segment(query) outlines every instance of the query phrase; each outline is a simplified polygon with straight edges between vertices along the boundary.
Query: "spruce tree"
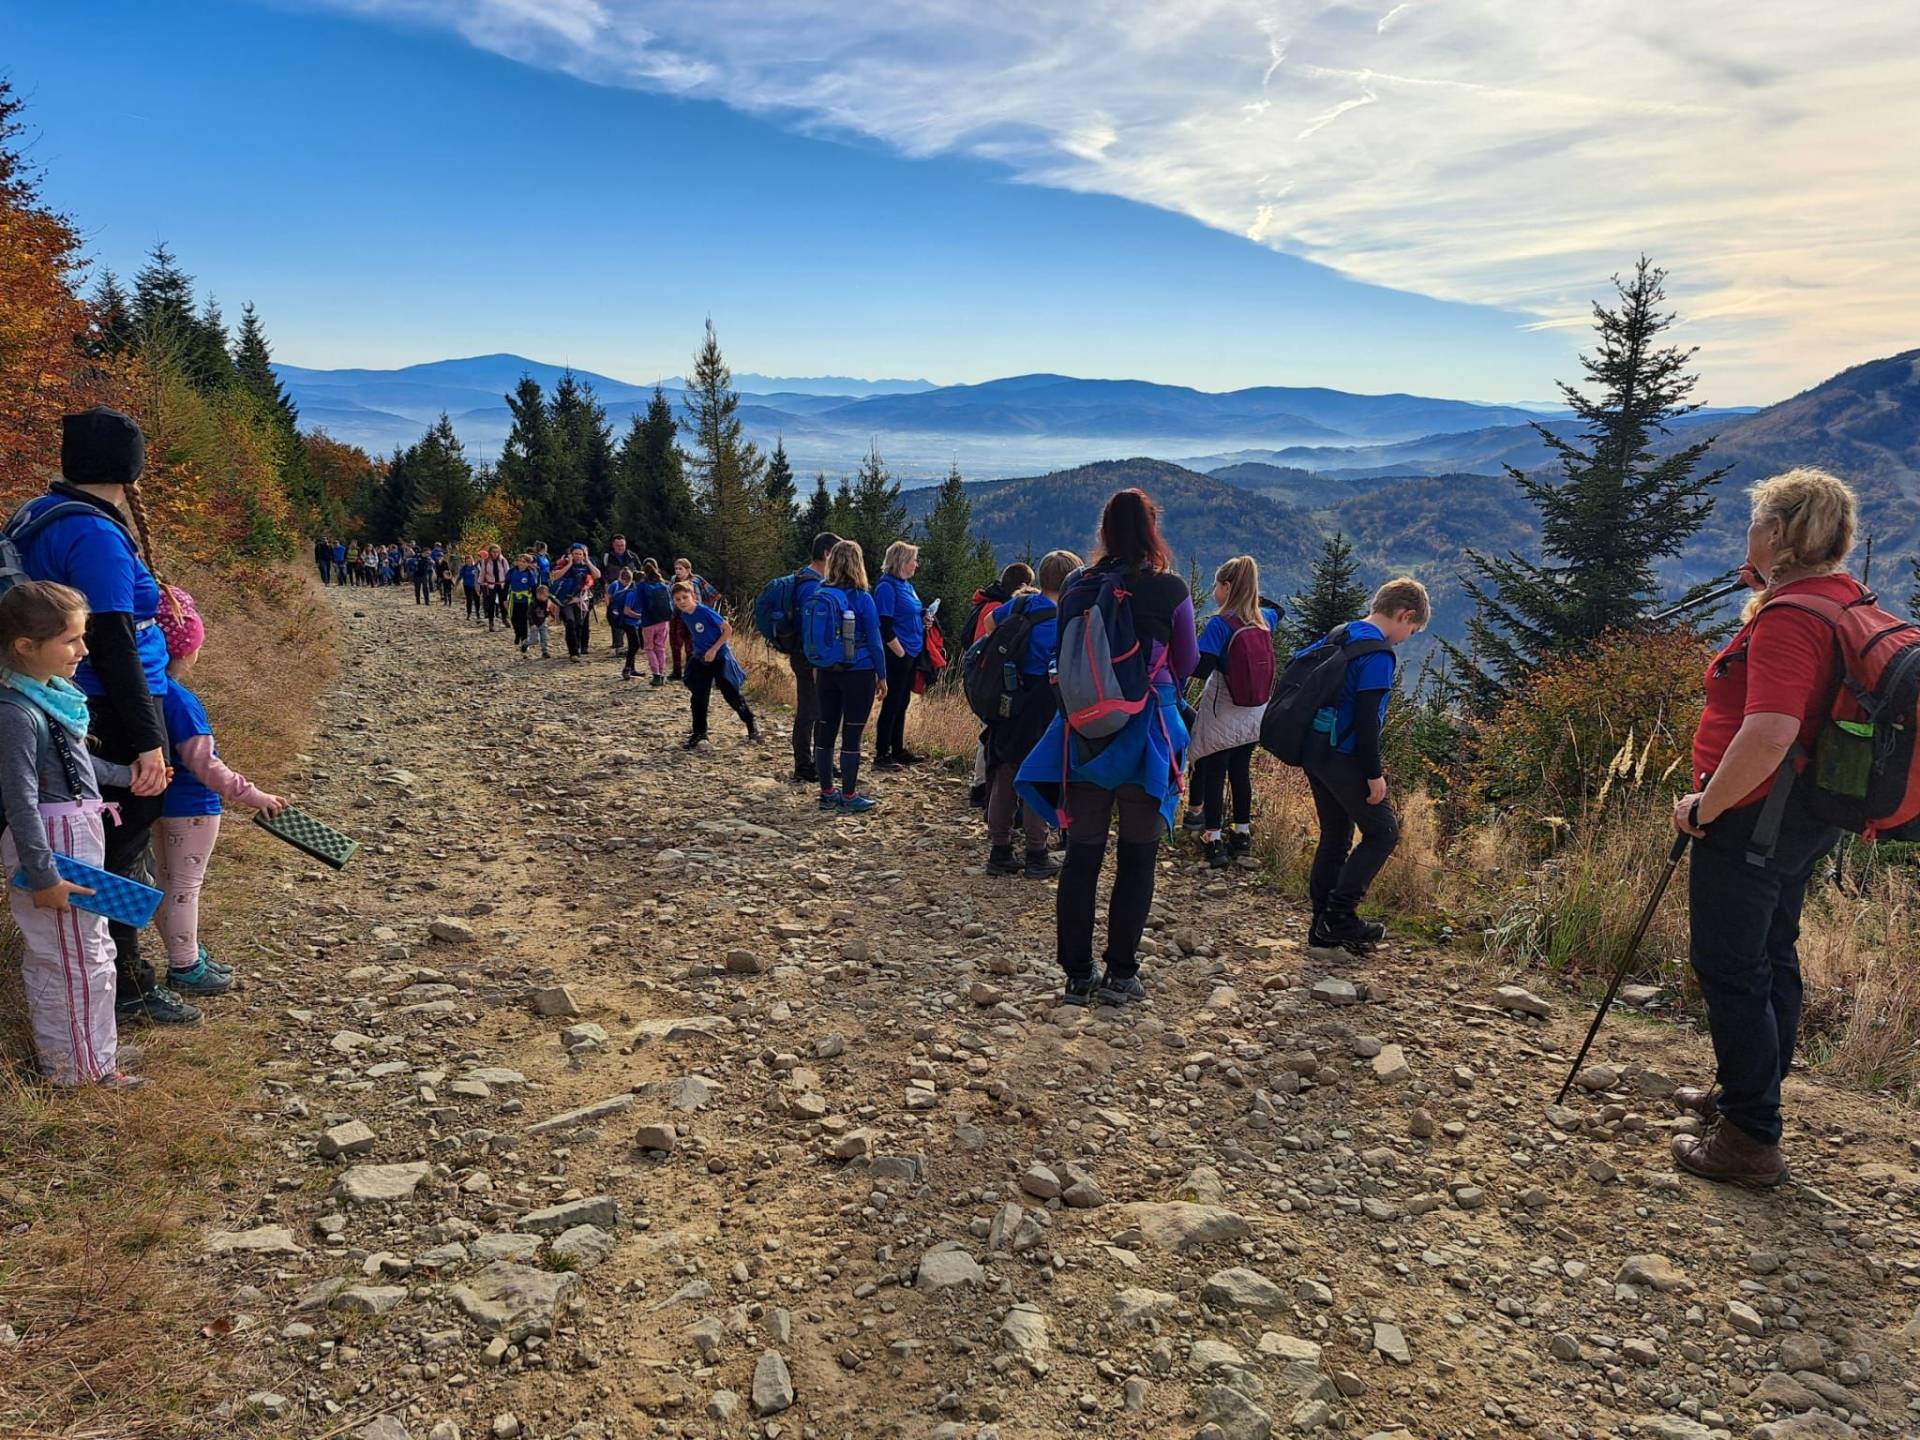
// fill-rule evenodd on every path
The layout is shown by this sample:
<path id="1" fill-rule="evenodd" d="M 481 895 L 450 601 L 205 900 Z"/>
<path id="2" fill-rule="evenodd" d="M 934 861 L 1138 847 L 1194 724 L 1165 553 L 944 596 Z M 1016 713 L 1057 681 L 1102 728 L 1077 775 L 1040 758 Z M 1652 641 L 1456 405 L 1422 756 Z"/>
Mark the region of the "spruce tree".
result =
<path id="1" fill-rule="evenodd" d="M 967 614 L 975 591 L 996 577 L 992 549 L 971 535 L 971 505 L 956 463 L 940 486 L 933 504 L 921 526 L 920 569 L 914 583 L 924 601 L 941 600 L 941 616 L 951 627 Z"/>
<path id="2" fill-rule="evenodd" d="M 396 450 L 363 510 L 373 534 L 397 540 L 415 538 L 413 526 L 419 491 L 420 466 L 416 462 L 417 445 Z"/>
<path id="3" fill-rule="evenodd" d="M 890 475 L 874 442 L 860 464 L 849 496 L 848 535 L 860 542 L 872 568 L 877 571 L 883 561 L 886 548 L 894 541 L 906 537 L 909 527 L 907 508 L 901 497 L 901 487 Z"/>
<path id="4" fill-rule="evenodd" d="M 795 484 L 792 467 L 781 436 L 768 460 L 762 483 L 767 514 L 781 536 L 779 563 L 782 569 L 799 564 L 806 547 L 806 540 L 801 537 Z"/>
<path id="5" fill-rule="evenodd" d="M 454 544 L 458 541 L 479 502 L 481 494 L 461 444 L 444 411 L 437 421 L 408 453 L 412 482 L 410 528 L 428 543 Z"/>
<path id="6" fill-rule="evenodd" d="M 216 298 L 209 292 L 199 315 L 188 351 L 189 373 L 197 387 L 207 394 L 230 387 L 237 379 L 229 349 L 229 337 L 221 309 Z"/>
<path id="7" fill-rule="evenodd" d="M 167 356 L 196 389 L 208 393 L 225 388 L 234 379 L 223 322 L 216 302 L 209 296 L 204 313 L 195 309 L 191 277 L 182 269 L 166 244 L 157 244 L 137 276 L 132 306 L 134 349 Z"/>
<path id="8" fill-rule="evenodd" d="M 814 488 L 809 497 L 798 524 L 798 531 L 806 548 L 810 551 L 813 536 L 833 529 L 833 499 L 828 489 L 824 472 L 817 472 Z"/>
<path id="9" fill-rule="evenodd" d="M 553 449 L 554 491 L 549 523 L 562 537 L 559 544 L 585 538 L 594 554 L 611 531 L 615 500 L 615 464 L 612 438 L 606 415 L 590 385 L 582 384 L 568 368 L 557 383 L 547 414 Z"/>
<path id="10" fill-rule="evenodd" d="M 775 568 L 786 536 L 768 512 L 763 481 L 765 459 L 743 434 L 731 372 L 720 349 L 711 319 L 684 393 L 693 445 L 686 453 L 699 509 L 700 526 L 699 549 L 705 576 L 732 600 L 743 600 Z"/>
<path id="11" fill-rule="evenodd" d="M 1727 471 L 1695 472 L 1712 444 L 1711 437 L 1656 456 L 1656 438 L 1668 434 L 1670 422 L 1698 408 L 1689 398 L 1698 378 L 1687 370 L 1696 351 L 1658 343 L 1675 318 L 1665 310 L 1665 272 L 1642 256 L 1630 278 L 1614 277 L 1618 303 L 1593 305 L 1597 347 L 1581 361 L 1592 394 L 1562 382 L 1561 393 L 1584 427 L 1577 439 L 1564 439 L 1538 423 L 1533 428 L 1557 458 L 1560 474 L 1552 480 L 1532 477 L 1509 465 L 1508 474 L 1541 514 L 1543 559 L 1536 563 L 1515 552 L 1495 557 L 1470 550 L 1466 592 L 1476 603 L 1467 653 L 1448 645 L 1460 690 L 1475 706 L 1487 707 L 1551 657 L 1579 651 L 1609 631 L 1629 628 L 1646 618 L 1656 598 L 1655 561 L 1677 554 L 1704 523 L 1713 505 L 1709 490 Z"/>
<path id="12" fill-rule="evenodd" d="M 563 536 L 555 523 L 554 486 L 555 457 L 552 434 L 545 398 L 539 383 L 529 375 L 523 375 L 512 393 L 504 397 L 513 418 L 495 470 L 520 517 L 519 544 L 527 545 L 541 540 L 553 545 L 569 544 L 573 536 Z"/>
<path id="13" fill-rule="evenodd" d="M 1324 541 L 1320 555 L 1312 565 L 1308 587 L 1294 593 L 1288 603 L 1285 643 L 1297 650 L 1317 641 L 1338 625 L 1362 616 L 1370 596 L 1358 582 L 1352 547 L 1339 531 Z"/>
<path id="14" fill-rule="evenodd" d="M 91 301 L 93 312 L 93 326 L 87 349 L 94 358 L 111 359 L 133 348 L 136 340 L 136 323 L 133 300 L 110 269 L 104 269 Z"/>
<path id="15" fill-rule="evenodd" d="M 673 558 L 688 551 L 695 519 L 692 497 L 684 473 L 683 458 L 677 444 L 677 424 L 663 390 L 657 386 L 644 415 L 635 415 L 616 458 L 617 525 L 640 554 L 655 556 L 665 569 Z"/>
<path id="16" fill-rule="evenodd" d="M 254 305 L 249 301 L 243 308 L 241 325 L 235 341 L 233 364 L 239 384 L 261 403 L 265 411 L 292 433 L 298 430 L 298 409 L 282 386 L 272 368 L 270 348 Z"/>
<path id="17" fill-rule="evenodd" d="M 843 475 L 834 492 L 830 511 L 828 528 L 844 539 L 852 539 L 861 543 L 864 555 L 868 546 L 856 532 L 852 489 L 849 479 Z M 870 560 L 879 558 L 868 556 Z"/>

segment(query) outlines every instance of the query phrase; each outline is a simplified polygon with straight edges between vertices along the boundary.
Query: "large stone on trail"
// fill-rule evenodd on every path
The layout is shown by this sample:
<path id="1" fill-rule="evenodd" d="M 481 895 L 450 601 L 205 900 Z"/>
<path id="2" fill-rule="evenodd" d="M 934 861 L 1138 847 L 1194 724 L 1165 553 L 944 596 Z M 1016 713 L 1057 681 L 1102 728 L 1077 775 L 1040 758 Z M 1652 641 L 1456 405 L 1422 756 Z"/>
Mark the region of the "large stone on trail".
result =
<path id="1" fill-rule="evenodd" d="M 1144 1327 L 1171 1313 L 1180 1303 L 1177 1294 L 1139 1287 L 1129 1287 L 1118 1292 L 1111 1303 L 1113 1323 L 1120 1328 Z"/>
<path id="2" fill-rule="evenodd" d="M 751 1395 L 756 1416 L 763 1417 L 779 1413 L 791 1407 L 795 1399 L 795 1393 L 788 1365 L 779 1352 L 770 1350 L 764 1353 L 756 1365 L 752 1385 Z"/>
<path id="3" fill-rule="evenodd" d="M 1326 977 L 1314 983 L 1310 990 L 1312 998 L 1331 1005 L 1349 1005 L 1358 1004 L 1360 1000 L 1358 989 L 1351 981 L 1338 977 Z"/>
<path id="4" fill-rule="evenodd" d="M 307 1253 L 294 1239 L 290 1229 L 283 1226 L 268 1225 L 241 1232 L 216 1231 L 209 1233 L 206 1248 L 212 1254 L 237 1254 L 279 1256 L 298 1256 Z"/>
<path id="5" fill-rule="evenodd" d="M 1288 1299 L 1280 1287 L 1252 1270 L 1242 1267 L 1220 1270 L 1208 1278 L 1202 1292 L 1204 1301 L 1216 1309 L 1245 1310 L 1268 1312 L 1285 1308 Z"/>
<path id="6" fill-rule="evenodd" d="M 474 944 L 477 940 L 477 935 L 473 927 L 464 921 L 451 917 L 441 916 L 431 919 L 428 926 L 429 936 L 436 941 L 451 944 Z"/>
<path id="7" fill-rule="evenodd" d="M 332 1193 L 353 1203 L 391 1202 L 407 1199 L 431 1171 L 428 1162 L 419 1161 L 393 1164 L 355 1166 L 343 1173 Z"/>
<path id="8" fill-rule="evenodd" d="M 354 1440 L 411 1440 L 411 1432 L 399 1418 L 391 1415 L 377 1417 L 353 1432 Z M 429 1440 L 434 1440 L 430 1434 Z"/>
<path id="9" fill-rule="evenodd" d="M 633 1104 L 635 1097 L 630 1093 L 622 1093 L 599 1100 L 586 1105 L 551 1116 L 528 1127 L 528 1133 L 535 1135 L 587 1123 L 627 1109 Z"/>
<path id="10" fill-rule="evenodd" d="M 1540 1018 L 1548 1018 L 1552 1012 L 1551 1004 L 1527 989 L 1512 985 L 1497 986 L 1493 1000 L 1500 1009 Z"/>
<path id="11" fill-rule="evenodd" d="M 1122 1224 L 1138 1231 L 1143 1242 L 1151 1248 L 1181 1252 L 1209 1244 L 1243 1240 L 1251 1237 L 1251 1229 L 1244 1217 L 1224 1207 L 1181 1201 L 1137 1202 L 1119 1207 L 1117 1212 Z"/>
<path id="12" fill-rule="evenodd" d="M 1644 1431 L 1656 1440 L 1715 1440 L 1715 1436 L 1727 1436 L 1726 1430 L 1714 1431 L 1704 1424 L 1679 1415 L 1660 1414 L 1638 1416 L 1634 1423 L 1637 1429 Z"/>
<path id="13" fill-rule="evenodd" d="M 1655 1253 L 1629 1257 L 1622 1265 L 1616 1275 L 1616 1284 L 1631 1285 L 1655 1290 L 1664 1293 L 1692 1289 L 1690 1279 L 1670 1260 Z"/>
<path id="14" fill-rule="evenodd" d="M 469 1284 L 452 1288 L 450 1297 L 463 1314 L 488 1333 L 497 1334 L 516 1344 L 531 1335 L 550 1336 L 560 1307 L 580 1285 L 578 1276 L 570 1272 L 544 1270 L 501 1260 L 481 1271 Z"/>
<path id="15" fill-rule="evenodd" d="M 537 1016 L 548 1018 L 574 1018 L 580 1014 L 579 1006 L 569 987 L 563 985 L 535 987 L 530 996 L 532 1009 Z"/>
<path id="16" fill-rule="evenodd" d="M 1213 1385 L 1203 1392 L 1200 1398 L 1201 1411 L 1208 1421 L 1219 1428 L 1226 1440 L 1268 1440 L 1273 1432 L 1273 1421 L 1271 1416 L 1239 1391 L 1225 1385 Z"/>
<path id="17" fill-rule="evenodd" d="M 1000 1346 L 1025 1358 L 1032 1359 L 1045 1354 L 1050 1347 L 1047 1319 L 1035 1305 L 1020 1303 L 1011 1307 L 1003 1318 L 998 1331 Z"/>
<path id="18" fill-rule="evenodd" d="M 592 1225 L 609 1230 L 617 1226 L 619 1219 L 618 1205 L 611 1196 L 597 1195 L 544 1208 L 524 1214 L 515 1224 L 515 1228 L 523 1232 L 553 1236 L 579 1225 Z"/>
<path id="19" fill-rule="evenodd" d="M 1377 1079 L 1390 1083 L 1408 1080 L 1412 1073 L 1401 1046 L 1388 1043 L 1370 1062 Z"/>
<path id="20" fill-rule="evenodd" d="M 558 1259 L 571 1262 L 577 1269 L 593 1268 L 606 1260 L 614 1248 L 614 1237 L 595 1225 L 577 1225 L 563 1232 L 551 1242 L 550 1253 Z"/>
<path id="21" fill-rule="evenodd" d="M 1776 1421 L 1758 1426 L 1750 1432 L 1750 1440 L 1856 1440 L 1857 1433 L 1855 1429 L 1824 1413 L 1814 1413 Z"/>
<path id="22" fill-rule="evenodd" d="M 658 1041 L 672 1041 L 701 1038 L 714 1038 L 731 1032 L 733 1027 L 730 1021 L 719 1015 L 641 1020 L 632 1037 L 633 1046 L 639 1047 Z"/>
<path id="23" fill-rule="evenodd" d="M 1398 1326 L 1389 1322 L 1375 1321 L 1373 1325 L 1373 1349 L 1390 1361 L 1402 1365 L 1411 1364 L 1411 1354 L 1404 1334 Z"/>
<path id="24" fill-rule="evenodd" d="M 931 1292 L 960 1286 L 973 1287 L 980 1285 L 985 1280 L 985 1272 L 964 1249 L 954 1242 L 946 1242 L 924 1252 L 917 1269 L 916 1288 L 922 1291 Z"/>
<path id="25" fill-rule="evenodd" d="M 771 961 L 757 951 L 741 948 L 728 951 L 725 957 L 725 968 L 728 973 L 750 975 L 763 974 L 771 968 Z"/>
<path id="26" fill-rule="evenodd" d="M 347 1313 L 377 1316 L 386 1314 L 397 1306 L 407 1293 L 404 1288 L 389 1286 L 356 1286 L 345 1287 L 336 1292 L 328 1302 L 328 1309 Z"/>
<path id="27" fill-rule="evenodd" d="M 365 1153 L 373 1149 L 378 1140 L 375 1131 L 357 1119 L 348 1121 L 324 1131 L 317 1148 L 320 1155 L 329 1159 Z"/>

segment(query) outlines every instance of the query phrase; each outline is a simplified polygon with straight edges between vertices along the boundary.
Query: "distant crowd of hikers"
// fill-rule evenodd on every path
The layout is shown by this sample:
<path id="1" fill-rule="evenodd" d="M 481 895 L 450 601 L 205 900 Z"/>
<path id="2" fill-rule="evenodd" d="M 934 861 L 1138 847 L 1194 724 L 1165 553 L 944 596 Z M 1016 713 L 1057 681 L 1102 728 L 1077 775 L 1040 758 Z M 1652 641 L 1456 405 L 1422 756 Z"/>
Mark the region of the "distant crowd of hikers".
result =
<path id="1" fill-rule="evenodd" d="M 1382 582 L 1362 614 L 1296 651 L 1275 651 L 1282 608 L 1263 598 L 1255 559 L 1237 555 L 1218 567 L 1202 623 L 1144 491 L 1124 489 L 1104 504 L 1093 559 L 1057 549 L 979 589 L 955 630 L 961 692 L 981 723 L 971 791 L 987 822 L 986 874 L 1056 877 L 1056 952 L 1068 1005 L 1144 1003 L 1139 944 L 1154 895 L 1160 844 L 1177 827 L 1197 831 L 1208 864 L 1225 867 L 1252 850 L 1252 754 L 1260 746 L 1304 771 L 1320 830 L 1308 881 L 1310 953 L 1339 961 L 1368 955 L 1384 930 L 1359 910 L 1400 838 L 1380 746 L 1400 648 L 1432 621 L 1428 591 L 1407 575 Z M 131 418 L 99 408 L 65 418 L 61 477 L 0 529 L 0 856 L 22 941 L 26 1002 L 40 1070 L 55 1085 L 135 1083 L 116 1064 L 116 1022 L 187 1023 L 234 979 L 197 939 L 200 899 L 224 802 L 276 813 L 285 806 L 219 760 L 206 710 L 185 683 L 207 633 L 189 594 L 155 579 L 139 492 L 145 441 Z M 1767 1187 L 1784 1180 L 1780 1091 L 1797 1043 L 1801 989 L 1796 939 L 1807 884 L 1843 834 L 1920 839 L 1920 626 L 1886 611 L 1845 568 L 1856 530 L 1855 496 L 1833 475 L 1800 468 L 1755 486 L 1742 575 L 1753 591 L 1737 632 L 1709 663 L 1689 791 L 1674 805 L 1673 827 L 1690 842 L 1691 962 L 1705 998 L 1716 1061 L 1715 1082 L 1678 1093 L 1700 1122 L 1671 1141 L 1677 1163 L 1704 1177 Z M 548 659 L 556 620 L 572 663 L 589 657 L 599 607 L 625 678 L 689 687 L 689 748 L 705 748 L 712 689 L 760 740 L 722 599 L 683 557 L 664 568 L 617 538 L 595 559 L 586 543 L 457 556 L 439 544 L 316 542 L 313 555 L 323 584 L 412 585 L 416 603 L 450 605 L 458 585 L 471 623 L 507 632 L 521 657 Z M 791 779 L 815 787 L 821 812 L 860 816 L 878 802 L 859 787 L 866 725 L 875 723 L 874 770 L 919 764 L 905 742 L 909 703 L 948 663 L 939 618 L 914 589 L 920 552 L 904 538 L 888 546 L 874 582 L 859 543 L 822 532 L 800 569 L 769 582 L 753 603 L 753 625 L 791 666 L 795 697 Z M 129 926 L 99 916 L 70 865 L 160 884 L 164 981 Z M 1103 943 L 1095 956 L 1100 876 L 1110 839 L 1116 851 Z"/>

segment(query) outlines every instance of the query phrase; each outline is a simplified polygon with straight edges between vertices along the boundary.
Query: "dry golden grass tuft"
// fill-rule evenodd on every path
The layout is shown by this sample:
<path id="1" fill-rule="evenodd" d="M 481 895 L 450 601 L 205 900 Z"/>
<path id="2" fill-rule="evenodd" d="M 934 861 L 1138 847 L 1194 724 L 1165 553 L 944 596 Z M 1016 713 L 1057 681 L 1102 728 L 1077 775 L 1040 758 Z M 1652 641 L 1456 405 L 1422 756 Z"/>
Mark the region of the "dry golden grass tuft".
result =
<path id="1" fill-rule="evenodd" d="M 1846 886 L 1819 879 L 1804 917 L 1800 947 L 1806 992 L 1805 1027 L 1807 1055 L 1822 1069 L 1870 1088 L 1887 1089 L 1920 1100 L 1920 891 L 1913 863 L 1868 859 L 1856 880 Z"/>
<path id="2" fill-rule="evenodd" d="M 1303 898 L 1308 894 L 1308 879 L 1319 831 L 1312 797 L 1303 771 L 1283 763 L 1259 749 L 1253 761 L 1255 854 L 1272 870 L 1285 893 Z M 1401 821 L 1401 842 L 1374 884 L 1369 907 L 1390 914 L 1418 920 L 1432 915 L 1440 901 L 1443 874 L 1442 843 L 1436 807 L 1423 792 L 1393 792 L 1390 797 Z"/>
<path id="3" fill-rule="evenodd" d="M 907 734 L 909 748 L 931 754 L 972 757 L 981 726 L 956 687 L 943 683 L 924 695 L 916 696 L 908 713 Z M 733 648 L 749 676 L 745 694 L 754 707 L 776 705 L 791 708 L 795 696 L 789 658 L 774 651 L 752 626 L 750 617 L 736 617 Z M 865 748 L 871 753 L 871 734 L 874 716 L 870 718 Z"/>
<path id="4" fill-rule="evenodd" d="M 132 1068 L 148 1082 L 133 1093 L 56 1092 L 32 1079 L 20 1009 L 18 965 L 9 933 L 0 1006 L 0 1320 L 21 1337 L 0 1374 L 0 1435 L 28 1440 L 176 1440 L 211 1432 L 210 1404 L 228 1306 L 206 1273 L 184 1263 L 198 1243 L 189 1231 L 220 1211 L 222 1184 L 245 1168 L 250 1148 L 242 1120 L 253 1106 L 261 1054 L 259 1040 L 239 1018 L 220 1018 L 221 1001 L 210 1002 L 211 1019 L 185 1032 L 131 1031 L 120 1038 L 144 1050 Z M 319 695 L 338 667 L 332 612 L 297 574 L 273 570 L 233 580 L 192 579 L 191 586 L 209 626 L 209 643 L 192 681 L 206 702 L 226 758 L 270 789 L 310 732 Z M 239 863 L 251 837 L 234 824 L 208 889 L 210 944 L 243 963 L 248 901 Z"/>

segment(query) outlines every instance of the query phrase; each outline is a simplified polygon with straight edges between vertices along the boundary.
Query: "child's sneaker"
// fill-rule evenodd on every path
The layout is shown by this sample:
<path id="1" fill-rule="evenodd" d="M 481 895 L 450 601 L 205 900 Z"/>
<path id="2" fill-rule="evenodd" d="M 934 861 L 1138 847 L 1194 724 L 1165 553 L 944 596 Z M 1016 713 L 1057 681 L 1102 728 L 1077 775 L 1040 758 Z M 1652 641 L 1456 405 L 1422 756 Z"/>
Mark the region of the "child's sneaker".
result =
<path id="1" fill-rule="evenodd" d="M 992 845 L 985 867 L 988 874 L 1001 875 L 1011 875 L 1018 874 L 1022 868 L 1021 862 L 1015 858 L 1011 844 Z"/>
<path id="2" fill-rule="evenodd" d="M 167 983 L 168 988 L 191 995 L 216 996 L 227 993 L 232 987 L 233 979 L 230 973 L 224 975 L 213 970 L 204 960 L 197 959 L 192 967 L 170 969 Z"/>
<path id="3" fill-rule="evenodd" d="M 1078 981 L 1070 977 L 1066 981 L 1061 999 L 1063 1004 L 1078 1007 L 1087 1007 L 1093 1003 L 1098 981 L 1094 976 L 1090 975 Z"/>
<path id="4" fill-rule="evenodd" d="M 975 809 L 985 809 L 988 801 L 988 786 L 982 783 L 971 785 L 968 799 L 969 807 Z"/>
<path id="5" fill-rule="evenodd" d="M 843 795 L 839 807 L 842 812 L 853 814 L 865 814 L 877 807 L 878 802 L 869 796 L 862 794 Z"/>
<path id="6" fill-rule="evenodd" d="M 1025 861 L 1020 873 L 1027 879 L 1047 879 L 1056 876 L 1062 868 L 1062 864 L 1045 848 L 1036 849 L 1028 848 L 1025 853 Z"/>
<path id="7" fill-rule="evenodd" d="M 1183 832 L 1190 835 L 1201 835 L 1205 829 L 1205 819 L 1203 811 L 1196 807 L 1189 807 L 1184 814 L 1181 827 Z"/>
<path id="8" fill-rule="evenodd" d="M 1235 860 L 1248 856 L 1251 852 L 1251 832 L 1235 829 L 1226 835 L 1227 854 L 1230 859 Z"/>
<path id="9" fill-rule="evenodd" d="M 838 791 L 829 790 L 820 793 L 817 802 L 817 808 L 823 812 L 831 812 L 838 811 L 841 807 L 841 797 Z"/>
<path id="10" fill-rule="evenodd" d="M 233 973 L 232 967 L 228 966 L 212 957 L 203 943 L 197 946 L 198 962 L 211 972 L 226 977 L 231 977 Z"/>
<path id="11" fill-rule="evenodd" d="M 201 1018 L 201 1011 L 164 987 L 157 987 L 131 999 L 116 1003 L 116 1017 L 130 1023 L 185 1024 L 197 1023 Z"/>
<path id="12" fill-rule="evenodd" d="M 1118 978 L 1108 971 L 1100 979 L 1095 991 L 1095 998 L 1101 1003 L 1111 1005 L 1121 1005 L 1146 1002 L 1147 993 L 1137 974 Z"/>
<path id="13" fill-rule="evenodd" d="M 1207 865 L 1211 868 L 1225 868 L 1231 863 L 1226 843 L 1221 837 L 1205 841 L 1204 857 Z"/>
<path id="14" fill-rule="evenodd" d="M 902 766 L 911 766 L 923 763 L 924 758 L 913 752 L 903 750 L 894 753 L 893 759 L 896 764 Z"/>
<path id="15" fill-rule="evenodd" d="M 655 688 L 662 686 L 666 683 L 666 677 L 658 673 L 651 675 L 651 686 Z"/>
<path id="16" fill-rule="evenodd" d="M 102 1088 L 113 1091 L 128 1091 L 141 1087 L 146 1083 L 144 1078 L 128 1074 L 118 1069 L 100 1078 L 96 1083 Z"/>
<path id="17" fill-rule="evenodd" d="M 706 735 L 696 733 L 689 735 L 683 743 L 683 749 L 690 751 L 712 749 Z"/>

